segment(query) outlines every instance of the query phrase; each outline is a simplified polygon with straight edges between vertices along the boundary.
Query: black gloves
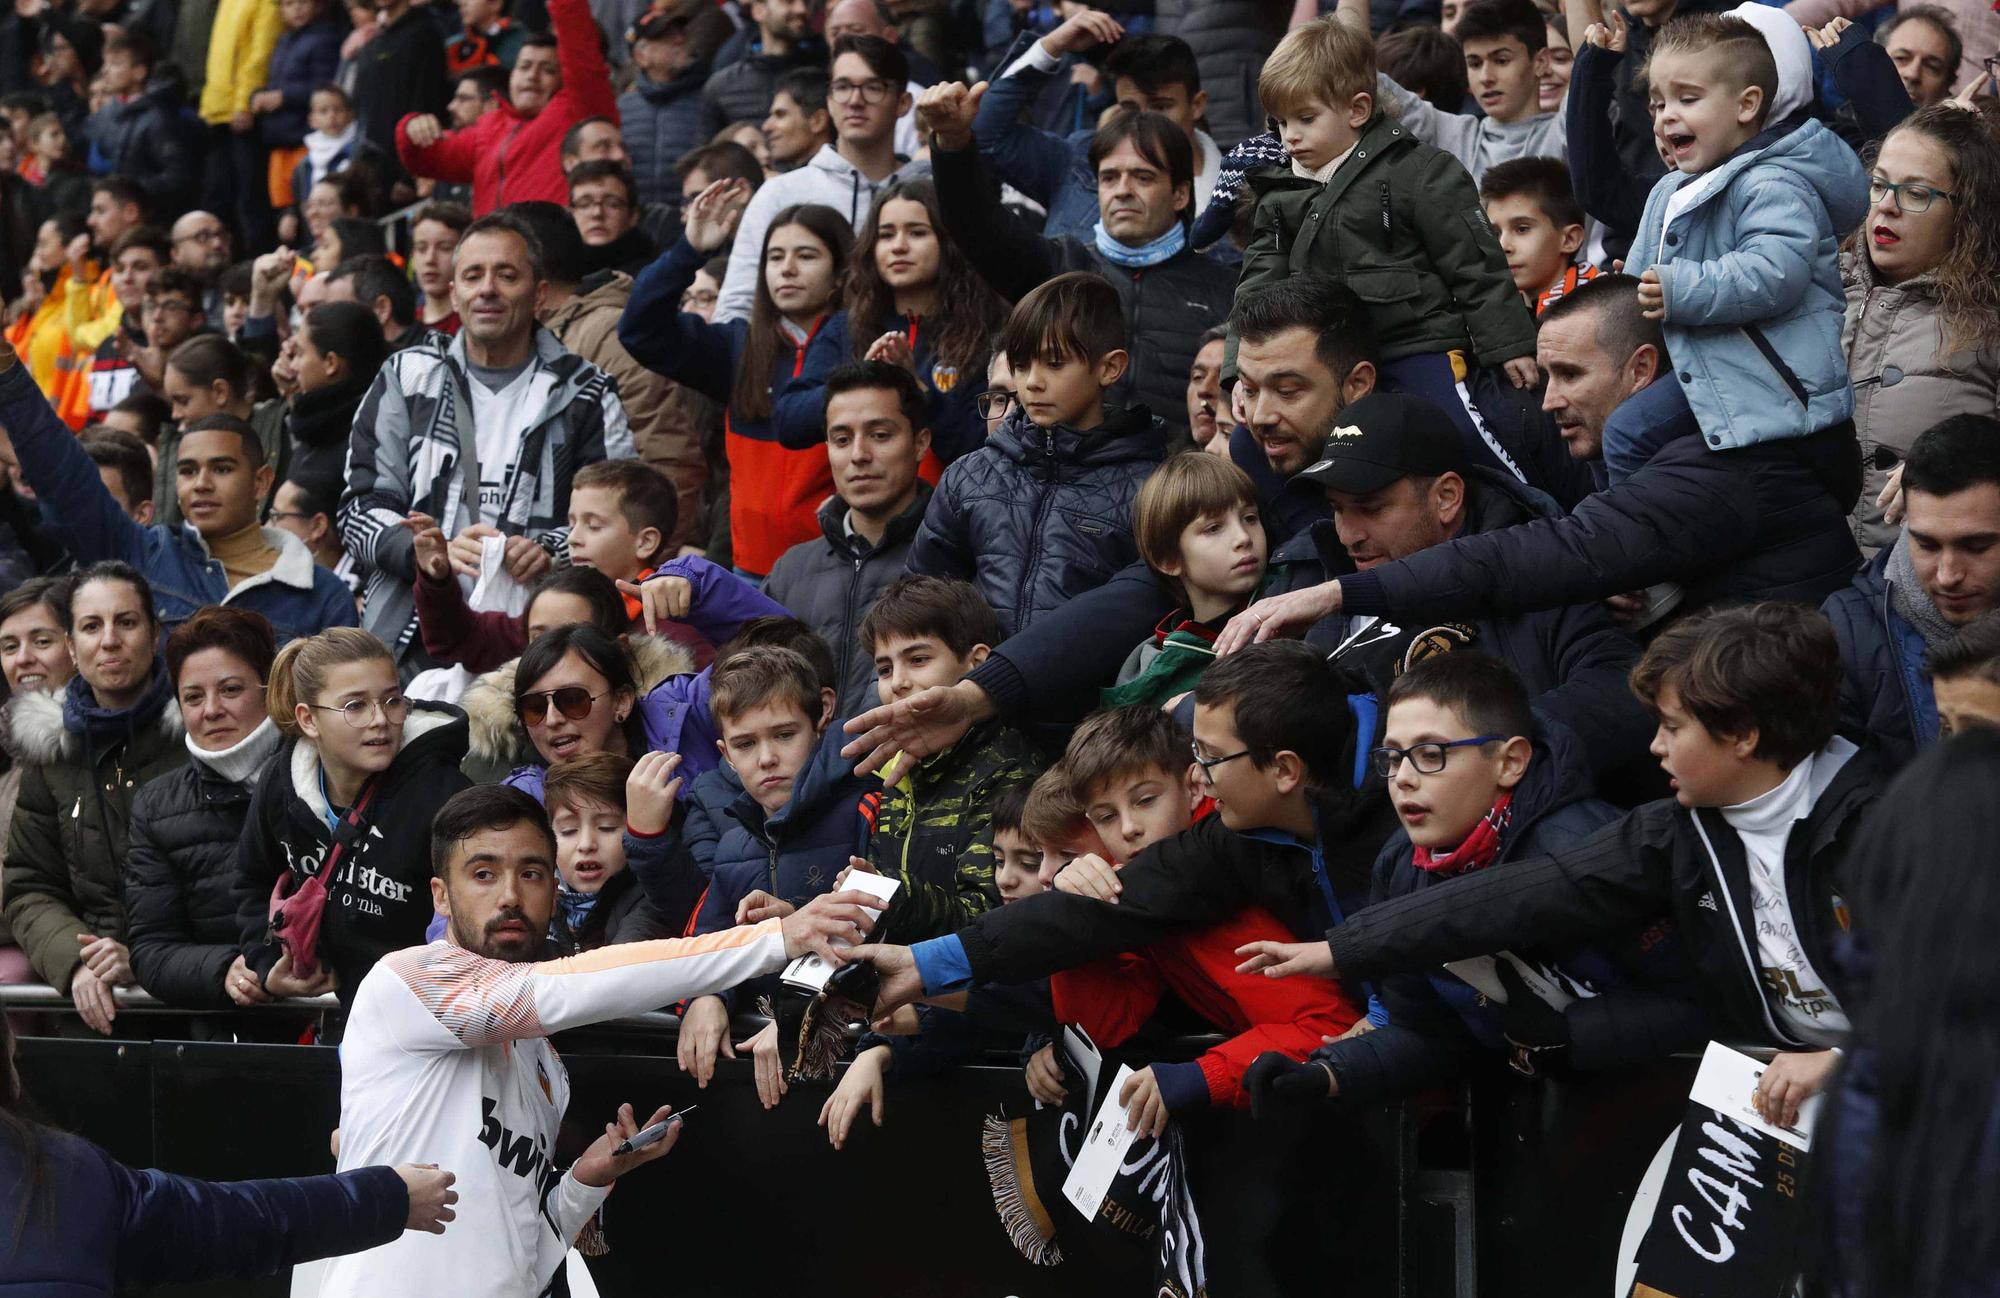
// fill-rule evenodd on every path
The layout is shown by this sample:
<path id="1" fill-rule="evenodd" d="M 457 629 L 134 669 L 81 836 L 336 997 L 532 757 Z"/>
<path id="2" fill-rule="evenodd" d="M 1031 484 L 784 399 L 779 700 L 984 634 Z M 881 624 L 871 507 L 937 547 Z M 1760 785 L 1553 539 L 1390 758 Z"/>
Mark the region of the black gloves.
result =
<path id="1" fill-rule="evenodd" d="M 1274 1109 L 1307 1105 L 1330 1098 L 1334 1078 L 1329 1067 L 1315 1060 L 1296 1062 L 1276 1051 L 1267 1051 L 1256 1058 L 1245 1072 L 1242 1084 L 1250 1100 L 1253 1117 L 1261 1118 Z"/>

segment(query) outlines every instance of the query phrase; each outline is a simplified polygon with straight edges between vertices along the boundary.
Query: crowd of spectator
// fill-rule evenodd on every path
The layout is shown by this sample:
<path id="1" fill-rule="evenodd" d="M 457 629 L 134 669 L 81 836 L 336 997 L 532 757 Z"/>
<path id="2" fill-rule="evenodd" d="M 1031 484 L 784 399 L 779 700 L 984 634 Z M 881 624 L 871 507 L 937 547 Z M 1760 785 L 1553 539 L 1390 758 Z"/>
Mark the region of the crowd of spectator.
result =
<path id="1" fill-rule="evenodd" d="M 553 853 L 555 908 L 513 959 L 715 934 L 797 913 L 862 872 L 901 885 L 863 956 L 882 986 L 818 1117 L 836 1149 L 891 1118 L 897 1087 L 987 1049 L 1021 1047 L 1027 1108 L 1095 1111 L 1061 1036 L 1074 1027 L 1137 1068 L 1115 1098 L 1182 1169 L 1216 1295 L 1301 1292 L 1277 1209 L 1320 1164 L 1300 1115 L 1417 1095 L 1497 1065 L 1531 1078 L 1639 1067 L 1717 1039 L 1772 1051 L 1753 1104 L 1781 1127 L 1829 1092 L 1827 1257 L 1837 1293 L 1992 1293 L 1999 1256 L 1980 1184 L 2000 1162 L 1988 1061 L 2000 1054 L 1980 881 L 1941 901 L 1982 849 L 1951 820 L 1988 804 L 2000 689 L 2000 12 L 1977 0 L 1468 0 L 1060 0 L 19 0 L 0 16 L 0 836 L 0 981 L 57 988 L 88 1032 L 120 1033 L 122 988 L 252 1034 L 251 1007 L 332 992 L 348 1008 L 385 956 L 459 936 L 431 828 L 482 785 L 519 790 Z M 740 1052 L 768 1109 L 834 1070 L 767 974 L 679 1004 L 678 1064 L 703 1087 Z M 1002 1130 L 987 1154 L 1002 1226 L 1037 1261 L 1090 1224 L 1022 1210 Z M 1209 1134 L 1217 1108 L 1251 1109 L 1275 1134 L 1254 1159 Z M 300 889 L 325 892 L 315 952 L 272 919 Z M 1164 1023 L 1222 1034 L 1199 1058 L 1148 1054 Z M 0 1207 L 18 1094 L 0 1058 Z M 432 1229 L 442 1188 L 409 1176 L 411 1222 Z M 1504 999 L 1457 964 L 1489 956 Z"/>

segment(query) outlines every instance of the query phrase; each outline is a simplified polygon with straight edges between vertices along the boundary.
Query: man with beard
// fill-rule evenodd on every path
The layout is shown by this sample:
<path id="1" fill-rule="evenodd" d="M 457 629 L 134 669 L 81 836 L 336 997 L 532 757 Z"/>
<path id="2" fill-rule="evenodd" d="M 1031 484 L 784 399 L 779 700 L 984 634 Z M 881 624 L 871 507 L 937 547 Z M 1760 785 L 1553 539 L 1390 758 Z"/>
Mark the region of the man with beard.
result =
<path id="1" fill-rule="evenodd" d="M 449 923 L 445 939 L 383 958 L 360 984 L 342 1045 L 341 1169 L 373 1165 L 383 1151 L 406 1151 L 395 1160 L 449 1166 L 459 1173 L 459 1225 L 447 1235 L 404 1238 L 330 1263 L 321 1292 L 329 1298 L 456 1293 L 525 1298 L 542 1291 L 618 1177 L 668 1152 L 679 1125 L 655 1145 L 620 1156 L 614 1150 L 641 1128 L 629 1104 L 566 1172 L 553 1166 L 553 1146 L 568 1100 L 567 1073 L 545 1037 L 558 1030 L 631 1015 L 768 974 L 810 949 L 835 960 L 831 940 L 854 941 L 871 926 L 862 892 L 823 895 L 790 916 L 694 938 L 624 944 L 565 959 L 548 959 L 548 933 L 556 902 L 555 842 L 544 810 L 531 797 L 506 786 L 478 786 L 452 797 L 432 823 L 433 903 Z M 672 758 L 639 767 L 669 800 L 680 785 Z M 671 1111 L 663 1106 L 646 1123 L 666 1122 Z"/>

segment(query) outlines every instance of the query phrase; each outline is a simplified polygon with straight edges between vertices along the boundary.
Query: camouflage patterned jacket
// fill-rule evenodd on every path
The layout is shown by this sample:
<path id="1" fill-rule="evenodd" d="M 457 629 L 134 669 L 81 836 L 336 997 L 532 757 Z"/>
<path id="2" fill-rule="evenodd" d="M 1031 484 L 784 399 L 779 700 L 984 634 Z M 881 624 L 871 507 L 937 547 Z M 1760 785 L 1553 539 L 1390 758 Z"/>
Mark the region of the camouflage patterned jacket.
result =
<path id="1" fill-rule="evenodd" d="M 899 756 L 896 767 L 884 771 L 884 790 L 871 846 L 872 862 L 880 873 L 901 880 L 907 892 L 894 917 L 893 941 L 905 944 L 949 934 L 998 903 L 991 812 L 994 796 L 1006 787 L 1031 782 L 1043 766 L 1041 756 L 1024 735 L 995 721 L 975 726 L 952 748 L 908 768 Z"/>

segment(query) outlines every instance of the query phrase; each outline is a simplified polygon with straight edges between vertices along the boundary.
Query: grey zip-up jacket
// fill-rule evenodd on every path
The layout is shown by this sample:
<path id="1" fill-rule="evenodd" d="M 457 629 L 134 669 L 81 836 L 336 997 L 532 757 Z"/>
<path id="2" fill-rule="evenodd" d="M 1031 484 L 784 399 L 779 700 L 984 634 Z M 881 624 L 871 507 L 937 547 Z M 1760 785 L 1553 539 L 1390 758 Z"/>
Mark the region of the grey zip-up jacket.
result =
<path id="1" fill-rule="evenodd" d="M 1447 111 L 1438 108 L 1384 74 L 1378 73 L 1378 95 L 1383 107 L 1417 138 L 1457 158 L 1478 184 L 1486 170 L 1497 164 L 1525 157 L 1551 157 L 1567 161 L 1566 115 L 1561 104 L 1554 112 L 1536 114 L 1515 123 L 1502 125 L 1487 117 Z"/>
<path id="2" fill-rule="evenodd" d="M 464 334 L 446 340 L 439 335 L 390 356 L 357 409 L 338 521 L 344 546 L 365 575 L 362 626 L 394 649 L 405 676 L 428 664 L 416 634 L 413 537 L 402 521 L 412 510 L 435 517 L 450 537 L 477 520 L 476 501 L 467 501 L 467 481 L 477 476 Z M 566 350 L 551 332 L 536 326 L 534 364 L 553 372 L 555 384 L 520 438 L 514 466 L 506 477 L 498 527 L 503 534 L 528 536 L 548 551 L 558 566 L 569 563 L 567 514 L 571 480 L 577 468 L 602 460 L 635 457 L 633 439 L 613 382 L 602 370 Z"/>

